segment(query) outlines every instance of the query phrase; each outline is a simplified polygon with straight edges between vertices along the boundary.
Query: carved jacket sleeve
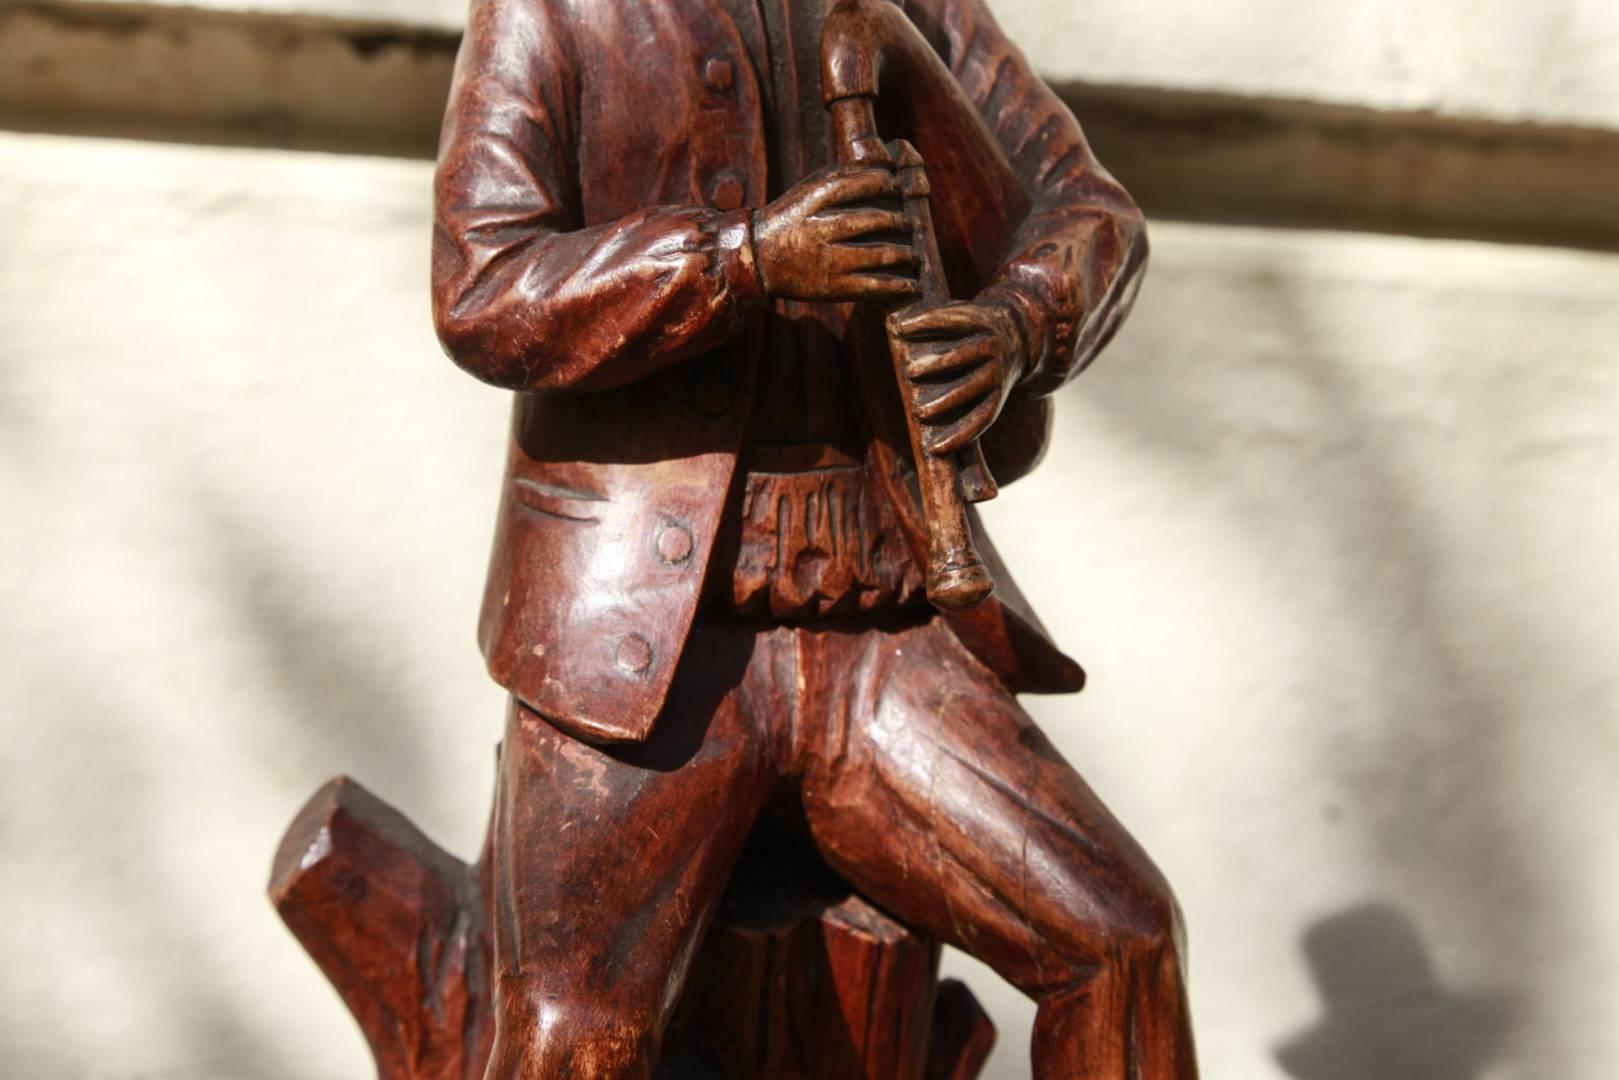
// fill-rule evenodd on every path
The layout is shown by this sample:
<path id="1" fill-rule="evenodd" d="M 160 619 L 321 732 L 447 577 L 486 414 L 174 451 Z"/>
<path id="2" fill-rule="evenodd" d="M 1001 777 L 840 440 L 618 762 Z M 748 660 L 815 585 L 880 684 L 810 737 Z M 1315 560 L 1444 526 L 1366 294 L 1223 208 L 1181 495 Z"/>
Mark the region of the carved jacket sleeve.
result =
<path id="1" fill-rule="evenodd" d="M 576 164 L 578 79 L 566 26 L 542 0 L 474 0 L 456 68 L 441 141 L 435 187 L 432 286 L 435 325 L 444 348 L 457 363 L 485 381 L 514 390 L 594 390 L 619 386 L 721 343 L 738 325 L 744 310 L 759 291 L 746 209 L 728 213 L 689 205 L 643 209 L 615 221 L 581 228 Z"/>
<path id="2" fill-rule="evenodd" d="M 1021 317 L 1028 346 L 1028 363 L 1021 386 L 1040 395 L 1057 389 L 1090 363 L 1129 313 L 1147 256 L 1146 226 L 1129 193 L 1098 163 L 1071 112 L 1029 66 L 1021 51 L 1005 36 L 981 0 L 915 0 L 921 15 L 934 17 L 923 30 L 941 35 L 947 62 L 1029 188 L 1033 203 L 987 292 L 1010 300 Z"/>

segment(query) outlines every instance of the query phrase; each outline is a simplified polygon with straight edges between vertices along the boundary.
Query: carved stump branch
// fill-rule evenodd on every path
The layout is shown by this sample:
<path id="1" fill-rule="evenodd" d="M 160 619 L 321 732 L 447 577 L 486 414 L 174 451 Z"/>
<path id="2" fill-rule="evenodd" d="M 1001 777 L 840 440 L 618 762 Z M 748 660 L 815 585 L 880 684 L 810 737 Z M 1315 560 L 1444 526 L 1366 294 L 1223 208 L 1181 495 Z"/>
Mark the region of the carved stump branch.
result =
<path id="1" fill-rule="evenodd" d="M 937 980 L 939 944 L 893 920 L 819 871 L 797 873 L 770 859 L 768 866 L 743 866 L 693 966 L 686 993 L 666 1034 L 661 1080 L 974 1080 L 995 1041 L 993 1025 L 963 983 Z M 396 810 L 344 776 L 322 787 L 294 820 L 277 852 L 269 892 L 282 918 L 337 989 L 372 1047 L 380 1080 L 480 1080 L 492 1046 L 491 956 L 484 858 L 470 866 L 439 848 Z"/>
<path id="2" fill-rule="evenodd" d="M 397 811 L 345 776 L 325 784 L 295 817 L 275 857 L 269 893 L 278 913 L 341 995 L 370 1044 L 381 1080 L 481 1080 L 492 1044 L 493 1026 L 490 1004 L 492 950 L 478 871 L 438 847 Z"/>

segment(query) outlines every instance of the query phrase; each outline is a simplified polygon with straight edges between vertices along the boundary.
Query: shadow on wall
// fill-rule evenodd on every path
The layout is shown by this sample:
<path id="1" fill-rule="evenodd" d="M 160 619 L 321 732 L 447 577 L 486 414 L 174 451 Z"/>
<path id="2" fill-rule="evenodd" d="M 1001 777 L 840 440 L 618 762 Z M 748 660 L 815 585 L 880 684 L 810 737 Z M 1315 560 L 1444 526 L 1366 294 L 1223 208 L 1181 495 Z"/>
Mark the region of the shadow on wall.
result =
<path id="1" fill-rule="evenodd" d="M 1547 857 L 1557 823 L 1522 812 L 1516 799 L 1535 782 L 1519 746 L 1545 723 L 1500 657 L 1548 657 L 1547 645 L 1568 639 L 1556 612 L 1532 600 L 1533 589 L 1495 590 L 1512 570 L 1477 536 L 1478 520 L 1455 509 L 1456 484 L 1480 461 L 1508 461 L 1516 431 L 1491 427 L 1500 405 L 1475 371 L 1483 336 L 1424 339 L 1424 349 L 1373 356 L 1349 332 L 1356 324 L 1399 319 L 1424 328 L 1429 295 L 1407 283 L 1341 280 L 1290 262 L 1296 247 L 1235 247 L 1223 279 L 1205 273 L 1207 262 L 1173 265 L 1155 294 L 1151 272 L 1142 302 L 1164 307 L 1126 327 L 1130 366 L 1115 362 L 1087 377 L 1086 412 L 1059 410 L 1059 424 L 1087 423 L 1169 476 L 1194 480 L 1242 530 L 1254 603 L 1294 616 L 1310 641 L 1274 676 L 1305 717 L 1274 711 L 1248 734 L 1283 739 L 1309 768 L 1327 820 L 1353 832 L 1342 843 L 1365 860 L 1363 880 L 1393 882 L 1414 907 L 1357 906 L 1311 927 L 1302 945 L 1324 1000 L 1321 1022 L 1275 1050 L 1282 1069 L 1299 1080 L 1474 1080 L 1502 1063 L 1535 1076 L 1570 1077 L 1589 1070 L 1560 1013 L 1559 929 L 1581 923 L 1575 898 Z M 1511 1000 L 1445 991 L 1405 910 L 1424 913 L 1426 937 L 1469 959 L 1487 985 L 1515 987 Z M 1199 343 L 1186 327 L 1229 324 L 1229 310 L 1243 311 L 1243 330 Z M 1217 376 L 1179 379 L 1174 368 L 1190 356 Z M 1536 1034 L 1534 1066 L 1514 1037 Z M 1429 381 L 1405 387 L 1389 376 L 1397 370 Z"/>
<path id="2" fill-rule="evenodd" d="M 1508 996 L 1450 990 L 1438 978 L 1417 929 L 1402 912 L 1386 904 L 1367 904 L 1315 923 L 1304 935 L 1302 947 L 1321 999 L 1324 1015 L 1317 1024 L 1276 1048 L 1275 1057 L 1284 1070 L 1298 1080 L 1479 1080 L 1494 1057 L 1503 1049 L 1518 1009 Z"/>

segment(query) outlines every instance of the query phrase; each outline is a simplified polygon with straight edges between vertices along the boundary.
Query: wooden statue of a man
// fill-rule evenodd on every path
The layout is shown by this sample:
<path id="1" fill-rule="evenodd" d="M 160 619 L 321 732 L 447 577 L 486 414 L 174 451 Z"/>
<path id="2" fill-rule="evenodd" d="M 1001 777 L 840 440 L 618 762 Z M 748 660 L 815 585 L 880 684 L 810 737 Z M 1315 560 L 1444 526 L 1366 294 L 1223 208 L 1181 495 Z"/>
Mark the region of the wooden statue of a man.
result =
<path id="1" fill-rule="evenodd" d="M 436 327 L 449 354 L 476 377 L 517 392 L 513 437 L 480 635 L 492 675 L 512 694 L 493 830 L 496 1036 L 489 1077 L 648 1077 L 692 956 L 748 837 L 764 819 L 799 838 L 874 904 L 983 960 L 1039 1004 L 1032 1049 L 1035 1076 L 1164 1080 L 1196 1076 L 1175 900 L 1158 870 L 1019 707 L 1014 693 L 1077 691 L 1083 673 L 1052 646 L 1003 573 L 989 601 L 948 613 L 929 604 L 912 447 L 892 435 L 911 423 L 924 455 L 955 456 L 978 440 L 1002 483 L 1029 471 L 1044 449 L 1051 394 L 1093 359 L 1126 313 L 1146 256 L 1143 223 L 1129 196 L 1096 162 L 1071 114 L 1033 73 L 978 0 L 862 0 L 899 12 L 975 115 L 955 132 L 886 132 L 916 141 L 936 215 L 980 236 L 938 238 L 956 302 L 918 306 L 920 252 L 895 162 L 842 158 L 823 95 L 821 37 L 833 0 L 474 0 L 442 134 L 432 266 Z M 940 174 L 947 158 L 973 172 L 966 147 L 983 136 L 1009 166 L 1020 204 L 973 220 L 969 182 Z M 890 81 L 930 77 L 915 60 L 891 65 Z M 897 382 L 885 329 L 906 359 Z"/>

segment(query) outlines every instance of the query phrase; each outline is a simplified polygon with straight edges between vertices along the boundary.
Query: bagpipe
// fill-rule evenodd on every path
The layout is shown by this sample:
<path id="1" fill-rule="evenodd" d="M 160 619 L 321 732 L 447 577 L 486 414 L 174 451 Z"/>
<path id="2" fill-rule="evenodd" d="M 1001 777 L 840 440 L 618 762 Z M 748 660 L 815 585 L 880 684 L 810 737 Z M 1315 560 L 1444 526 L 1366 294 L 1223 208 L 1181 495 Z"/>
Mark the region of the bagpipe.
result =
<path id="1" fill-rule="evenodd" d="M 972 298 L 993 274 L 1010 237 L 1029 210 L 1029 193 L 985 122 L 943 60 L 893 0 L 839 0 L 829 12 L 821 36 L 822 90 L 830 114 L 834 152 L 842 164 L 881 164 L 896 170 L 918 263 L 917 298 L 887 315 L 888 340 L 916 473 L 917 497 L 928 542 L 925 579 L 928 598 L 939 609 L 958 610 L 980 604 L 994 589 L 993 577 L 974 543 L 967 505 L 993 498 L 999 491 L 978 440 L 944 455 L 927 451 L 919 411 L 931 389 L 905 373 L 918 348 L 900 336 L 895 325 L 906 316 L 951 302 L 952 297 Z"/>

